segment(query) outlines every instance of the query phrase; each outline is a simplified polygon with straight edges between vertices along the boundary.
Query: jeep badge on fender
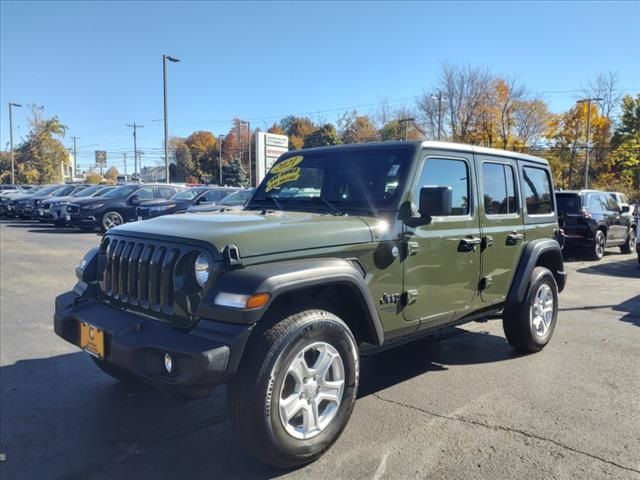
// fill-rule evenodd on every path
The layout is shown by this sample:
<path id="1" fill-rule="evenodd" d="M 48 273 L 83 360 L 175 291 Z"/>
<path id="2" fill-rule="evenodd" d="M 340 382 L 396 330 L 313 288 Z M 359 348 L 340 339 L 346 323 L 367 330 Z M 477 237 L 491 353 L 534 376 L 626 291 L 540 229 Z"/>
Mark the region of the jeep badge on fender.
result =
<path id="1" fill-rule="evenodd" d="M 431 333 L 436 329 L 483 318 L 502 316 L 506 339 L 518 352 L 539 352 L 549 343 L 557 323 L 558 299 L 566 280 L 560 246 L 555 237 L 558 225 L 553 185 L 548 161 L 533 156 L 451 143 L 421 142 L 388 142 L 317 148 L 285 153 L 274 165 L 243 210 L 207 216 L 191 215 L 162 216 L 143 222 L 127 223 L 108 230 L 99 247 L 87 253 L 76 271 L 78 281 L 73 290 L 56 298 L 55 333 L 86 351 L 99 368 L 115 378 L 143 381 L 182 396 L 201 397 L 223 382 L 228 384 L 230 419 L 247 450 L 269 464 L 283 468 L 299 467 L 318 458 L 335 442 L 347 424 L 356 400 L 360 373 L 360 353 L 371 354 Z"/>

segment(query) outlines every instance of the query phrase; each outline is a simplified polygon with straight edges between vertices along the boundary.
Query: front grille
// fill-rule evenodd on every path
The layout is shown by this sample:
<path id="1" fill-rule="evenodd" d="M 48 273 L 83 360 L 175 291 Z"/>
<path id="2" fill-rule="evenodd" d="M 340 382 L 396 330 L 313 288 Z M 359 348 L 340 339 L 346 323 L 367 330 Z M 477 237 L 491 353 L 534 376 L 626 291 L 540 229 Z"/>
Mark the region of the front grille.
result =
<path id="1" fill-rule="evenodd" d="M 76 205 L 68 205 L 66 208 L 66 212 L 71 214 L 75 214 L 79 213 L 79 207 Z"/>
<path id="2" fill-rule="evenodd" d="M 183 325 L 191 323 L 195 318 L 196 311 L 202 297 L 202 290 L 198 287 L 193 274 L 193 263 L 196 257 L 206 249 L 176 243 L 109 235 L 102 241 L 98 277 L 101 296 L 119 305 Z"/>

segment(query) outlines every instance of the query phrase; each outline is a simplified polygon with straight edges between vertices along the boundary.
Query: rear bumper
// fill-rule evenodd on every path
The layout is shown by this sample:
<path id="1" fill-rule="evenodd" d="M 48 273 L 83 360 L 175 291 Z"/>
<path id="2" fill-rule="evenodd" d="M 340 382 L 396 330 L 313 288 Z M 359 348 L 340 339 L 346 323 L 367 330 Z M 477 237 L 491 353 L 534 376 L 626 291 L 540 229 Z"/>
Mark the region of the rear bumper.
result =
<path id="1" fill-rule="evenodd" d="M 112 307 L 92 298 L 86 298 L 70 291 L 57 297 L 54 319 L 54 329 L 56 334 L 76 346 L 80 346 L 80 321 L 105 331 L 105 362 L 116 366 L 143 381 L 172 393 L 194 397 L 206 395 L 213 386 L 225 382 L 235 374 L 246 343 L 253 327 L 247 324 L 241 325 L 208 320 L 202 320 L 189 332 L 177 330 L 168 323 L 138 315 Z M 173 370 L 169 374 L 164 367 L 164 357 L 167 352 L 173 358 Z"/>

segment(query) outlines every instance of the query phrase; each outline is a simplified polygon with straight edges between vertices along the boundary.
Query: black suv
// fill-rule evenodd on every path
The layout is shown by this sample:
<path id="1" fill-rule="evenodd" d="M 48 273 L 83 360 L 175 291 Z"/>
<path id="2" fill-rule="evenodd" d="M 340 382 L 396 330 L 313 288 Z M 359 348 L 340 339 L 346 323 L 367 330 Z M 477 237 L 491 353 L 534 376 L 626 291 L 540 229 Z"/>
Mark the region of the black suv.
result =
<path id="1" fill-rule="evenodd" d="M 143 220 L 159 216 L 177 213 L 185 213 L 190 207 L 200 205 L 212 205 L 234 192 L 239 190 L 238 188 L 209 186 L 194 187 L 177 193 L 169 199 L 158 199 L 148 200 L 141 202 L 137 209 L 137 216 L 138 220 Z"/>
<path id="2" fill-rule="evenodd" d="M 635 232 L 631 227 L 631 222 L 629 216 L 624 215 L 624 208 L 619 207 L 615 200 L 609 193 L 593 190 L 580 190 L 556 192 L 560 227 L 564 229 L 566 246 L 586 250 L 591 258 L 597 260 L 601 259 L 604 255 L 605 248 L 618 246 L 623 253 L 632 253 L 635 241 Z"/>
<path id="3" fill-rule="evenodd" d="M 23 219 L 29 219 L 32 213 L 35 200 L 40 200 L 53 194 L 65 185 L 62 184 L 57 184 L 53 185 L 47 185 L 40 188 L 34 192 L 30 192 L 24 195 L 13 197 L 8 204 L 8 213 L 9 215 Z"/>
<path id="4" fill-rule="evenodd" d="M 141 201 L 153 199 L 168 199 L 182 188 L 165 184 L 126 184 L 118 187 L 97 198 L 92 197 L 79 199 L 68 205 L 66 210 L 67 220 L 71 225 L 87 230 L 91 230 L 99 227 L 103 233 L 111 228 L 136 219 L 136 209 Z"/>

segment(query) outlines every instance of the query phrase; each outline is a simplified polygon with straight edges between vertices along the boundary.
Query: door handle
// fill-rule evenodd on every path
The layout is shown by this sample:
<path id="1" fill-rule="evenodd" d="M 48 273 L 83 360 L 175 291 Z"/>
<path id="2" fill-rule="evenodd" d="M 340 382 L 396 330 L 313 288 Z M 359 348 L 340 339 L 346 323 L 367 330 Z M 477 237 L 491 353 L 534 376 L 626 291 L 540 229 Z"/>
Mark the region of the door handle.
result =
<path id="1" fill-rule="evenodd" d="M 524 235 L 516 232 L 513 232 L 507 235 L 507 245 L 513 245 L 517 244 L 520 240 L 524 239 Z"/>
<path id="2" fill-rule="evenodd" d="M 464 252 L 475 251 L 476 246 L 480 245 L 482 240 L 480 238 L 472 237 L 465 237 L 460 240 L 458 251 Z"/>

